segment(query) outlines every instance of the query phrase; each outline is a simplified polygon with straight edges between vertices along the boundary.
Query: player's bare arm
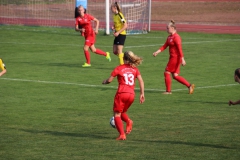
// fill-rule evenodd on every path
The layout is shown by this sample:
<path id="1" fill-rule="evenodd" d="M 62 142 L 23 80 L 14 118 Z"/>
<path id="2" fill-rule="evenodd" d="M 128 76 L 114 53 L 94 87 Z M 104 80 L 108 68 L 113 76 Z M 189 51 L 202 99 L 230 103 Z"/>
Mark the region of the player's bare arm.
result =
<path id="1" fill-rule="evenodd" d="M 145 101 L 144 90 L 144 82 L 141 75 L 138 75 L 137 78 L 139 82 L 140 90 L 140 98 L 139 99 L 141 104 Z"/>
<path id="2" fill-rule="evenodd" d="M 108 84 L 112 82 L 114 78 L 115 77 L 111 76 L 110 77 L 102 82 L 102 84 Z"/>
<path id="3" fill-rule="evenodd" d="M 153 54 L 154 58 L 155 57 L 161 52 L 160 48 L 159 50 L 155 51 Z"/>
<path id="4" fill-rule="evenodd" d="M 80 29 L 77 24 L 75 27 L 75 31 L 80 32 L 85 32 L 85 29 L 84 28 Z"/>
<path id="5" fill-rule="evenodd" d="M 183 56 L 182 59 L 182 66 L 185 66 L 186 64 L 186 62 Z"/>
<path id="6" fill-rule="evenodd" d="M 0 71 L 0 76 L 4 75 L 7 71 L 5 68 L 1 73 Z"/>
<path id="7" fill-rule="evenodd" d="M 93 20 L 95 23 L 95 27 L 96 25 L 95 30 L 95 34 L 98 34 L 99 24 L 99 20 L 95 18 Z"/>

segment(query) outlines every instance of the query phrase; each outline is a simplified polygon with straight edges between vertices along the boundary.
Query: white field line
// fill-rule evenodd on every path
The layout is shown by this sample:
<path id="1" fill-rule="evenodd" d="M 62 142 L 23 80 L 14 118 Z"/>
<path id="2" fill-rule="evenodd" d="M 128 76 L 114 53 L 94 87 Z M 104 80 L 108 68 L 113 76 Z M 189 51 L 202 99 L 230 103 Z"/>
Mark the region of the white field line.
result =
<path id="1" fill-rule="evenodd" d="M 23 45 L 39 45 L 54 46 L 77 46 L 75 47 L 83 46 L 81 44 L 77 45 L 78 44 L 55 44 L 39 43 L 27 43 L 11 42 L 0 42 L 0 44 L 8 44 Z M 195 44 L 210 43 L 226 42 L 240 41 L 240 39 L 226 39 L 224 40 L 209 41 L 205 41 L 191 42 L 184 42 L 181 44 Z M 153 45 L 149 45 L 133 46 L 127 46 L 123 48 L 139 48 L 146 47 L 157 46 L 161 46 L 161 44 L 151 44 Z M 112 46 L 100 46 L 103 47 L 107 47 L 112 48 Z"/>
<path id="2" fill-rule="evenodd" d="M 181 43 L 184 45 L 185 44 L 195 44 L 210 43 L 225 42 L 227 42 L 240 41 L 240 39 L 224 39 L 226 40 L 222 40 L 210 41 L 204 41 L 190 42 L 185 42 Z M 148 45 L 134 46 L 127 46 L 123 48 L 134 48 L 147 47 L 156 46 L 160 46 L 163 44 L 151 44 L 153 45 Z"/>
<path id="3" fill-rule="evenodd" d="M 57 33 L 61 33 L 76 34 L 75 30 L 73 29 L 69 31 L 59 32 L 61 31 L 55 30 L 51 30 L 51 27 L 49 27 L 49 30 L 39 29 L 23 28 L 19 28 L 1 27 L 0 25 L 0 30 L 13 30 L 22 31 L 37 32 L 44 32 Z M 162 36 L 156 37 L 151 37 L 135 35 L 128 35 L 129 38 L 138 38 L 153 39 L 162 39 L 167 37 L 160 37 Z M 183 39 L 199 39 L 199 38 L 191 37 L 188 37 L 186 38 Z M 109 35 L 112 36 L 113 38 L 113 35 Z M 200 40 L 201 39 L 202 39 L 201 37 Z"/>
<path id="4" fill-rule="evenodd" d="M 44 32 L 57 33 L 61 33 L 61 34 L 63 33 L 76 34 L 75 30 L 73 29 L 70 31 L 63 31 L 65 32 L 55 30 L 51 30 L 51 27 L 49 27 L 49 30 L 39 29 L 21 28 L 17 28 L 5 27 L 1 27 L 0 25 L 0 30 L 14 30 L 23 31 L 38 32 Z M 157 37 L 153 37 L 141 36 L 132 35 L 128 35 L 129 38 L 138 38 L 153 39 L 164 39 L 167 37 L 160 37 L 162 36 Z M 186 39 L 203 39 L 203 38 L 187 37 L 188 38 L 183 38 Z M 110 36 L 114 37 L 111 35 L 110 35 Z M 147 35 L 146 33 L 145 35 Z"/>
<path id="5" fill-rule="evenodd" d="M 54 82 L 50 81 L 34 80 L 23 79 L 7 78 L 0 78 L 0 80 L 14 81 L 25 82 L 43 83 L 48 84 L 52 84 L 69 85 L 82 86 L 86 87 L 99 88 L 112 88 L 117 89 L 117 86 L 103 85 L 99 85 L 83 84 L 78 83 L 62 82 Z M 203 89 L 214 88 L 225 87 L 234 86 L 238 84 L 226 84 L 224 85 L 207 86 L 194 87 L 196 88 L 194 89 Z M 145 91 L 157 91 L 162 92 L 166 90 L 162 89 L 153 89 L 145 88 Z M 185 89 L 179 89 L 171 90 L 174 92 L 185 90 L 187 90 L 187 88 L 183 88 Z M 137 90 L 139 90 L 139 88 L 134 88 Z"/>
<path id="6" fill-rule="evenodd" d="M 0 42 L 0 44 L 11 44 L 28 45 L 38 45 L 61 46 L 81 46 L 83 45 L 69 44 L 54 44 L 36 43 L 28 43 L 10 42 Z M 0 30 L 2 29 L 2 30 L 6 29 L 7 30 L 19 30 L 26 31 L 43 32 L 61 33 L 62 33 L 64 32 L 59 32 L 55 30 L 47 30 L 29 29 L 12 28 L 1 28 L 0 26 Z M 218 42 L 227 42 L 236 41 L 240 41 L 240 39 L 226 39 L 224 40 L 206 41 L 187 42 L 185 42 L 181 43 L 184 44 L 196 44 Z M 140 38 L 151 39 L 163 39 L 166 37 L 153 37 L 141 36 L 129 35 L 129 38 L 137 38 L 142 39 Z M 149 45 L 133 46 L 126 46 L 123 48 L 139 48 L 144 47 L 159 46 L 163 44 L 151 44 L 153 45 Z M 63 33 L 75 34 L 76 34 L 74 30 L 72 31 L 74 32 L 65 32 Z M 197 40 L 199 38 L 195 38 L 189 37 L 183 39 L 193 39 Z M 112 46 L 100 46 L 103 47 L 111 47 L 112 49 Z M 202 39 L 201 37 L 200 39 Z"/>
<path id="7" fill-rule="evenodd" d="M 39 43 L 26 43 L 12 42 L 0 42 L 0 44 L 7 44 L 22 45 L 38 45 L 53 46 L 77 46 L 78 47 L 82 45 L 70 44 L 53 44 Z"/>

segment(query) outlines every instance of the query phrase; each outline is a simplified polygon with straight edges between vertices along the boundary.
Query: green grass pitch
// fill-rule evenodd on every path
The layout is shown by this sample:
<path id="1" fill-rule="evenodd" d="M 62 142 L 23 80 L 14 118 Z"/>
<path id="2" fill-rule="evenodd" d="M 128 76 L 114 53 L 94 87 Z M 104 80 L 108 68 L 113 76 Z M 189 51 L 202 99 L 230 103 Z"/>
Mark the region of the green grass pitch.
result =
<path id="1" fill-rule="evenodd" d="M 240 67 L 240 35 L 191 33 L 179 32 L 182 38 L 183 51 L 187 65 L 181 68 L 181 75 L 196 86 L 193 96 L 189 95 L 186 87 L 172 80 L 172 95 L 161 95 L 165 89 L 163 73 L 169 57 L 168 49 L 154 58 L 152 54 L 166 41 L 167 32 L 152 32 L 148 34 L 127 36 L 124 51 L 130 50 L 144 59 L 143 63 L 139 68 L 145 83 L 145 91 L 146 101 L 141 106 L 138 101 L 139 91 L 137 84 L 136 89 L 136 100 L 127 113 L 134 121 L 133 131 L 124 142 L 114 140 L 118 135 L 117 131 L 108 124 L 112 114 L 112 105 L 117 86 L 117 80 L 108 85 L 101 85 L 102 80 L 108 77 L 113 69 L 118 63 L 118 58 L 111 53 L 112 62 L 108 62 L 104 57 L 91 53 L 91 68 L 82 68 L 81 66 L 85 61 L 82 49 L 84 41 L 74 29 L 64 28 L 32 27 L 20 26 L 1 26 L 0 27 L 0 56 L 5 62 L 8 72 L 0 78 L 0 159 L 4 160 L 13 159 L 22 160 L 29 159 L 74 160 L 87 159 L 91 160 L 122 159 L 136 160 L 143 159 L 163 159 L 190 160 L 197 159 L 236 160 L 240 158 L 240 105 L 228 107 L 228 100 L 240 100 L 240 85 L 234 82 L 233 75 L 235 69 Z M 105 36 L 102 31 L 97 37 L 96 47 L 106 51 L 112 51 L 113 36 Z"/>

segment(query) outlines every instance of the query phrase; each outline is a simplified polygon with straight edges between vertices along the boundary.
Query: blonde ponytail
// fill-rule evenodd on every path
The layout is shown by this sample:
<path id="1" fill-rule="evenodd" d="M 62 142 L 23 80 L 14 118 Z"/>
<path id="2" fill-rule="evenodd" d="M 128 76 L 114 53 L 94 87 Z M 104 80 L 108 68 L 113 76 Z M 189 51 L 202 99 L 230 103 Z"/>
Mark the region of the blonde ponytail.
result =
<path id="1" fill-rule="evenodd" d="M 175 21 L 173 20 L 171 20 L 168 25 L 169 26 L 174 28 L 175 30 L 176 28 Z"/>
<path id="2" fill-rule="evenodd" d="M 136 67 L 142 63 L 143 59 L 140 57 L 139 57 L 136 55 L 131 51 L 126 51 L 124 54 L 124 60 L 128 62 L 127 63 L 131 65 L 132 67 Z"/>

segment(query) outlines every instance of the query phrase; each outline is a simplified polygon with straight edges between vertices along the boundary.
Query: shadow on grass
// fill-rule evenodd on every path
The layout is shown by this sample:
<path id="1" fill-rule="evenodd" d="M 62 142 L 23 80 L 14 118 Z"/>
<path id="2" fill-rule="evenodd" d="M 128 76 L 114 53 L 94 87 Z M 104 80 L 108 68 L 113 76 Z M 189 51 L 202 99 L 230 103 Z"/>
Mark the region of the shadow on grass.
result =
<path id="1" fill-rule="evenodd" d="M 63 136 L 80 137 L 84 137 L 100 139 L 111 139 L 111 137 L 108 137 L 100 135 L 89 134 L 85 133 L 86 134 L 80 133 L 71 133 L 55 131 L 43 131 L 37 130 L 23 129 L 19 129 L 19 130 L 30 133 L 35 134 L 47 134 L 57 136 Z M 227 149 L 237 149 L 235 148 L 219 145 L 210 144 L 198 143 L 190 142 L 172 141 L 162 141 L 144 140 L 131 140 L 134 141 L 140 142 L 155 143 L 163 143 L 175 145 L 185 145 L 197 147 L 208 147 L 212 148 Z"/>
<path id="2" fill-rule="evenodd" d="M 96 69 L 94 70 L 98 69 L 103 70 L 108 70 L 113 68 L 110 67 L 99 67 L 102 65 L 97 64 L 93 65 L 92 63 L 93 66 L 89 68 L 87 66 L 86 68 L 82 67 L 83 63 L 84 62 L 80 62 L 76 64 L 59 63 L 48 63 L 43 65 L 47 65 L 51 66 L 64 67 L 75 67 L 83 69 Z"/>
<path id="3" fill-rule="evenodd" d="M 19 129 L 19 130 L 30 133 L 35 134 L 47 134 L 57 136 L 64 136 L 79 137 L 87 137 L 91 138 L 104 139 L 109 139 L 109 137 L 105 137 L 100 135 L 96 135 L 95 133 L 95 135 L 86 133 L 70 133 L 66 132 L 52 131 L 43 131 L 37 130 L 23 129 Z"/>
<path id="4" fill-rule="evenodd" d="M 69 67 L 74 68 L 72 67 L 77 68 L 82 68 L 81 64 L 79 63 L 72 64 L 68 63 L 61 63 L 63 62 L 59 63 L 43 63 L 39 62 L 41 63 L 37 62 L 14 62 L 15 64 L 17 63 L 21 64 L 25 64 L 33 66 L 46 66 L 46 65 L 50 66 L 65 67 Z"/>
<path id="5" fill-rule="evenodd" d="M 237 149 L 235 148 L 230 147 L 219 145 L 209 144 L 199 143 L 189 142 L 173 141 L 161 141 L 145 140 L 135 140 L 141 142 L 157 143 L 163 143 L 177 145 L 187 145 L 197 147 L 208 147 L 212 148 L 227 149 Z"/>
<path id="6" fill-rule="evenodd" d="M 102 67 L 101 68 L 102 64 L 98 65 L 100 64 L 91 65 L 93 66 L 90 68 L 86 68 L 82 67 L 83 62 L 75 63 L 65 63 L 61 62 L 57 63 L 49 63 L 45 62 L 47 63 L 30 62 L 14 62 L 16 65 L 16 63 L 25 64 L 33 66 L 47 66 L 45 65 L 49 66 L 64 67 L 74 68 L 87 69 L 102 70 L 108 70 L 110 72 L 109 74 L 112 72 L 110 71 L 114 68 L 112 67 Z"/>
<path id="7" fill-rule="evenodd" d="M 217 101 L 219 102 L 208 101 L 204 101 L 192 100 L 186 100 L 188 101 L 182 100 L 178 100 L 180 103 L 180 101 L 186 103 L 200 103 L 213 104 L 219 104 L 226 105 L 227 104 L 228 106 L 228 101 L 222 102 Z"/>

